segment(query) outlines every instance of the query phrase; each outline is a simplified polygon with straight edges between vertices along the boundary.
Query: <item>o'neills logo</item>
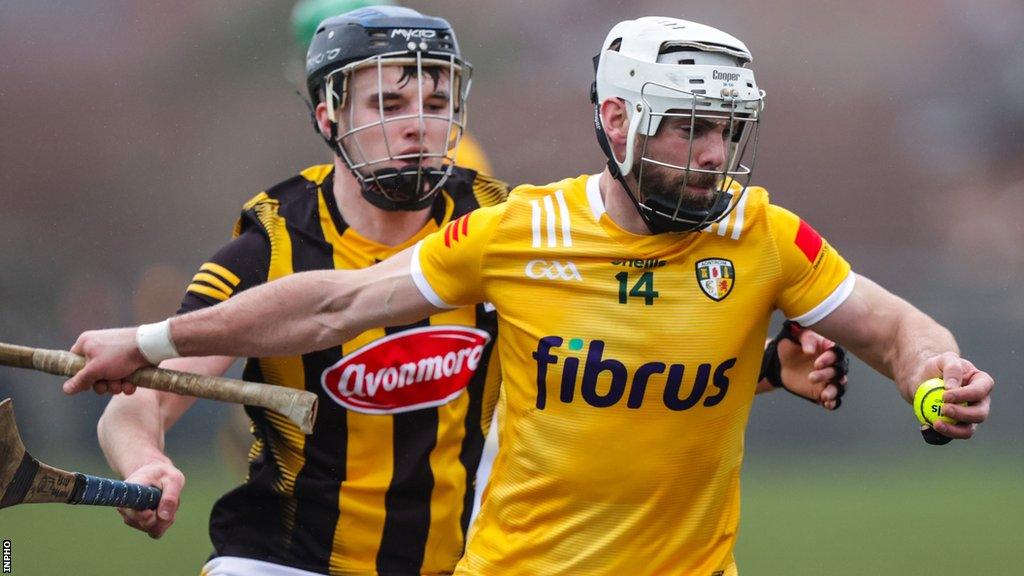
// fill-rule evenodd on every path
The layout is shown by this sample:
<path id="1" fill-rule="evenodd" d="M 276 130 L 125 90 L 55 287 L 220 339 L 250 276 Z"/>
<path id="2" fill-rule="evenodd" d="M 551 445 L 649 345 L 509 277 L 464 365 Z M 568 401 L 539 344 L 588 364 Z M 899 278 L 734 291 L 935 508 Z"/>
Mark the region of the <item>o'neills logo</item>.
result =
<path id="1" fill-rule="evenodd" d="M 464 326 L 430 326 L 406 330 L 375 341 L 349 354 L 325 371 L 321 378 L 322 386 L 329 396 L 346 408 L 359 412 L 376 414 L 405 412 L 445 404 L 461 394 L 480 365 L 490 335 L 486 331 Z"/>

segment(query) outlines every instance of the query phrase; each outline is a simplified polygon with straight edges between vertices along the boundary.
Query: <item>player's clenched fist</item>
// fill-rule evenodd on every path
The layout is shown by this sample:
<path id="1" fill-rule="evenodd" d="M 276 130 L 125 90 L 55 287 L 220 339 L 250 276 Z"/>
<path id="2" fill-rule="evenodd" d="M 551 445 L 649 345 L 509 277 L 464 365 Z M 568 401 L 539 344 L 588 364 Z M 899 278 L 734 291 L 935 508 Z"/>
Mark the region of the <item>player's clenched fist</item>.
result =
<path id="1" fill-rule="evenodd" d="M 778 353 L 780 360 L 783 386 L 790 392 L 818 404 L 828 410 L 834 410 L 840 407 L 843 396 L 846 390 L 849 363 L 844 349 L 827 339 L 810 330 L 801 330 L 796 341 L 784 339 L 778 342 Z"/>
<path id="2" fill-rule="evenodd" d="M 845 349 L 828 339 L 791 321 L 786 321 L 777 335 L 766 344 L 759 381 L 765 381 L 773 387 L 783 387 L 789 392 L 830 410 L 838 409 L 846 389 L 849 364 Z"/>
<path id="3" fill-rule="evenodd" d="M 140 511 L 122 508 L 117 508 L 127 525 L 147 533 L 153 538 L 160 538 L 174 522 L 180 499 L 180 494 L 184 486 L 185 480 L 183 473 L 168 460 L 164 461 L 160 460 L 147 463 L 125 478 L 125 482 L 130 482 L 158 487 L 162 490 L 162 494 L 158 510 L 146 510 Z"/>
<path id="4" fill-rule="evenodd" d="M 86 358 L 86 366 L 63 384 L 63 391 L 67 394 L 74 394 L 91 388 L 98 394 L 110 393 L 115 394 L 123 392 L 129 395 L 135 391 L 135 385 L 125 381 L 127 377 L 140 368 L 150 365 L 137 347 L 135 327 L 86 332 L 81 335 L 70 351 Z"/>

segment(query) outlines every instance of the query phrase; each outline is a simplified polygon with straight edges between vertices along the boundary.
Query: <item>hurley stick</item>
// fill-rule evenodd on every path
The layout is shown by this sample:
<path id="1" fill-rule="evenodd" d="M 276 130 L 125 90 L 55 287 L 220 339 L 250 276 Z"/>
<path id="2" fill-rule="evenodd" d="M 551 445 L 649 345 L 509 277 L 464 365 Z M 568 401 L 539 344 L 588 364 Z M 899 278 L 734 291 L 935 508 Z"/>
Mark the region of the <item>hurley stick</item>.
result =
<path id="1" fill-rule="evenodd" d="M 312 433 L 318 399 L 315 394 L 302 390 L 226 378 L 201 375 L 150 367 L 138 370 L 126 379 L 137 386 L 183 395 L 262 407 L 278 412 L 296 424 L 304 434 Z M 0 343 L 0 365 L 27 368 L 62 376 L 71 377 L 84 367 L 86 359 L 66 351 L 39 349 Z"/>
<path id="2" fill-rule="evenodd" d="M 9 398 L 0 402 L 0 508 L 29 503 L 61 503 L 112 506 L 143 510 L 157 508 L 162 494 L 158 488 L 66 471 L 52 467 L 38 461 L 27 452 L 16 427 L 12 402 Z"/>

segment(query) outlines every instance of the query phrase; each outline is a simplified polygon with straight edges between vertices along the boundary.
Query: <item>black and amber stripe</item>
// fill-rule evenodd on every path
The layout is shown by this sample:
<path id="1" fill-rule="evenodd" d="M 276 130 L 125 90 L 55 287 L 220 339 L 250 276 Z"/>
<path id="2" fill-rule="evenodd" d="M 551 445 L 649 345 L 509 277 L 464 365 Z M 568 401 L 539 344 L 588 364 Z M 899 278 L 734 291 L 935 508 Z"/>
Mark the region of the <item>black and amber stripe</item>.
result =
<path id="1" fill-rule="evenodd" d="M 188 291 L 210 297 L 218 301 L 224 301 L 233 295 L 240 282 L 240 278 L 222 265 L 212 262 L 206 262 L 200 267 L 200 271 L 195 275 L 187 288 Z"/>
<path id="2" fill-rule="evenodd" d="M 313 434 L 304 437 L 289 421 L 270 411 L 247 408 L 257 432 L 247 483 L 218 501 L 210 527 L 218 555 L 239 555 L 332 574 L 399 574 L 442 573 L 451 571 L 462 553 L 473 501 L 475 476 L 498 388 L 498 370 L 477 371 L 466 392 L 443 406 L 392 415 L 372 415 L 349 411 L 329 397 L 321 388 L 321 374 L 345 355 L 380 338 L 411 327 L 405 326 L 367 331 L 341 346 L 296 357 L 249 360 L 245 377 L 313 391 L 322 397 Z M 412 238 L 398 246 L 384 246 L 368 240 L 346 224 L 333 199 L 330 166 L 318 166 L 258 196 L 246 205 L 247 221 L 257 223 L 269 239 L 271 254 L 267 281 L 305 270 L 364 268 L 393 255 L 483 203 L 503 200 L 507 189 L 490 179 L 473 182 L 455 176 L 439 198 L 425 227 Z M 495 333 L 495 315 L 480 306 L 441 313 L 411 326 L 464 324 Z M 213 268 L 200 271 L 213 275 L 223 286 L 197 276 L 193 283 L 228 293 L 232 278 Z"/>
<path id="3" fill-rule="evenodd" d="M 509 192 L 508 184 L 504 182 L 482 174 L 477 174 L 473 180 L 471 185 L 474 198 L 479 206 L 490 206 L 498 204 L 506 200 Z"/>

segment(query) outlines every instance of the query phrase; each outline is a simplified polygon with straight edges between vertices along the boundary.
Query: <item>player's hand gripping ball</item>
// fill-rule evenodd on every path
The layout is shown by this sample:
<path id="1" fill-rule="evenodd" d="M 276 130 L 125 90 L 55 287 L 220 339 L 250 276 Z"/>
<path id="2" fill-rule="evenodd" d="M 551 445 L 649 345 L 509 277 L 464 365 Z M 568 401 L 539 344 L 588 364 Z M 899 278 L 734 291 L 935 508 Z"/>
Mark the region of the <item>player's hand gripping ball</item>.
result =
<path id="1" fill-rule="evenodd" d="M 952 418 L 942 415 L 943 402 L 942 397 L 945 390 L 943 378 L 933 378 L 922 383 L 916 390 L 913 405 L 914 413 L 922 424 L 930 426 L 938 419 L 949 423 L 958 423 Z M 966 405 L 966 402 L 961 404 Z"/>

